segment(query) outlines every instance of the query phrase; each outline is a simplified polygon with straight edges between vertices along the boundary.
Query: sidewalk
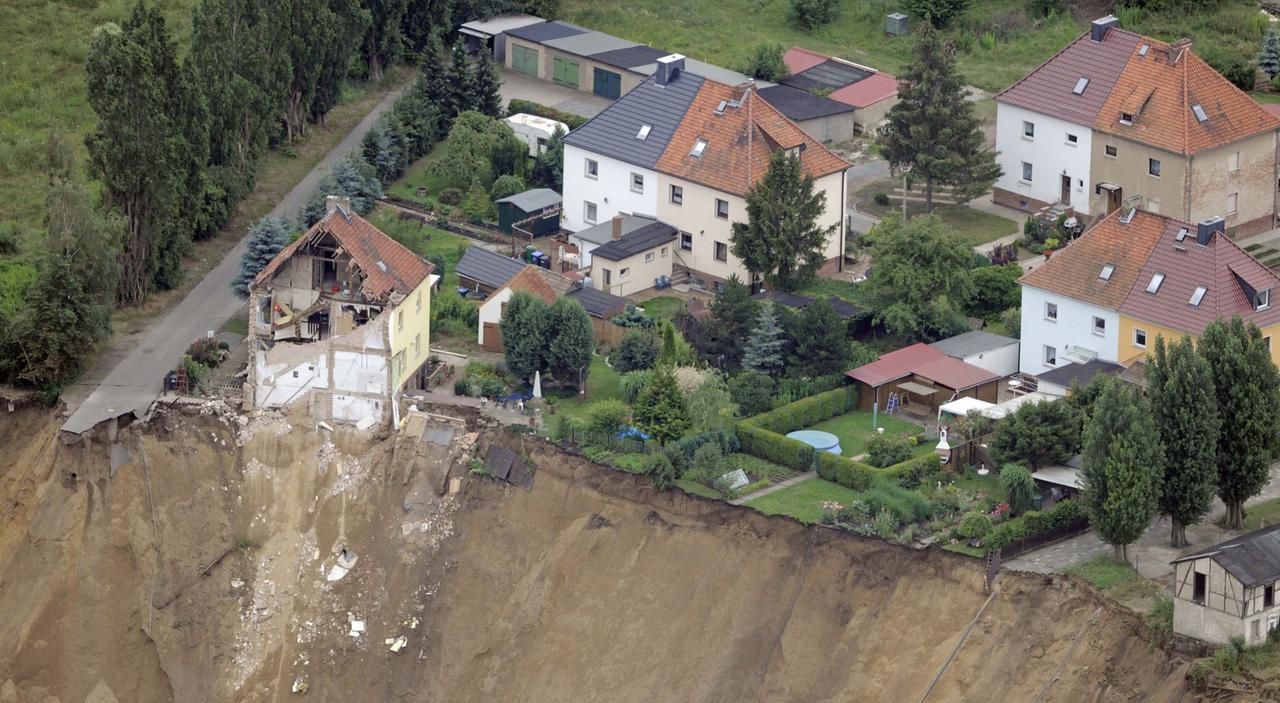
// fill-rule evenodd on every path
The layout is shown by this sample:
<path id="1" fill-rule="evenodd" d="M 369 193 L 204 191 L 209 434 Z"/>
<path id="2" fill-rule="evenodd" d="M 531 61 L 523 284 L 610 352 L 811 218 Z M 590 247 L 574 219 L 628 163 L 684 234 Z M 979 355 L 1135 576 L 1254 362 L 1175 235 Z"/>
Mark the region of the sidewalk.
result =
<path id="1" fill-rule="evenodd" d="M 777 484 L 772 485 L 764 489 L 736 499 L 728 502 L 733 505 L 742 505 L 747 502 L 755 499 L 790 487 L 799 483 L 817 477 L 816 472 L 810 471 L 801 474 Z"/>

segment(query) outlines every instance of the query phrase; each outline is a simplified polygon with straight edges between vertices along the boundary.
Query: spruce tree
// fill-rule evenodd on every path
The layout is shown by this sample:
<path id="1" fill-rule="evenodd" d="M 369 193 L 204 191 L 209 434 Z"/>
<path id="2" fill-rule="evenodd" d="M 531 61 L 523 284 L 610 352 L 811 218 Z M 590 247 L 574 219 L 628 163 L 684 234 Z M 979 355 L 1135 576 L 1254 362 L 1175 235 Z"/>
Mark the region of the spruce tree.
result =
<path id="1" fill-rule="evenodd" d="M 278 217 L 266 216 L 250 227 L 247 236 L 247 248 L 242 256 L 240 272 L 231 284 L 234 291 L 240 298 L 249 298 L 249 287 L 257 276 L 290 241 L 291 229 L 287 221 Z"/>
<path id="2" fill-rule="evenodd" d="M 482 57 L 474 62 L 473 74 L 471 78 L 471 96 L 469 102 L 470 108 L 492 117 L 498 117 L 502 115 L 503 105 L 500 91 L 501 81 L 494 62 Z"/>
<path id="3" fill-rule="evenodd" d="M 1258 56 L 1258 67 L 1264 71 L 1270 79 L 1274 79 L 1280 72 L 1280 35 L 1273 24 L 1269 29 L 1264 39 L 1262 49 Z"/>
<path id="4" fill-rule="evenodd" d="M 783 331 L 779 325 L 772 304 L 765 304 L 762 308 L 746 345 L 743 361 L 744 368 L 776 376 L 782 371 L 785 365 L 783 350 L 785 339 Z"/>
<path id="5" fill-rule="evenodd" d="M 431 141 L 438 141 L 446 136 L 457 113 L 457 106 L 453 100 L 453 92 L 448 83 L 449 77 L 446 70 L 445 51 L 438 37 L 432 36 L 423 54 L 420 65 L 420 74 L 418 82 L 414 88 L 422 104 L 433 108 L 437 118 L 432 126 Z"/>
<path id="6" fill-rule="evenodd" d="M 662 341 L 661 346 L 656 363 L 657 365 L 676 366 L 679 359 L 679 349 L 676 340 L 676 331 L 674 325 L 669 321 L 664 320 L 660 326 L 661 328 Z"/>
<path id="7" fill-rule="evenodd" d="M 726 370 L 736 369 L 740 365 L 743 353 L 743 342 L 750 334 L 759 313 L 760 302 L 752 297 L 747 287 L 735 274 L 730 276 L 716 293 L 710 306 L 712 317 L 706 326 L 706 353 L 717 366 Z"/>
<path id="8" fill-rule="evenodd" d="M 966 87 L 955 66 L 954 48 L 944 41 L 943 35 L 926 22 L 917 31 L 915 56 L 899 78 L 898 103 L 889 111 L 888 122 L 882 133 L 882 152 L 894 169 L 910 169 L 912 179 L 925 183 L 926 210 L 932 211 L 935 185 L 950 186 L 958 202 L 966 202 L 987 191 L 1002 172 L 992 151 L 985 147 L 980 122 L 974 114 L 972 103 L 966 100 Z"/>
<path id="9" fill-rule="evenodd" d="M 1280 377 L 1260 332 L 1254 325 L 1243 323 L 1238 316 L 1228 321 L 1218 320 L 1210 324 L 1202 335 L 1197 349 L 1208 365 L 1220 417 L 1224 418 L 1217 440 L 1217 493 L 1227 507 L 1227 529 L 1242 529 L 1244 522 L 1243 502 L 1260 492 L 1269 480 L 1269 467 L 1277 452 L 1277 422 L 1280 417 Z"/>
<path id="10" fill-rule="evenodd" d="M 371 166 L 357 153 L 353 153 L 334 163 L 331 172 L 337 190 L 336 194 L 350 197 L 352 210 L 361 215 L 365 215 L 372 211 L 378 198 L 383 196 L 382 186 L 375 169 Z"/>
<path id="11" fill-rule="evenodd" d="M 1171 517 L 1171 546 L 1178 548 L 1188 546 L 1185 527 L 1198 523 L 1210 510 L 1217 480 L 1216 450 L 1221 424 L 1213 385 L 1207 382 L 1213 374 L 1206 361 L 1196 352 L 1190 339 L 1185 336 L 1179 341 L 1167 346 L 1163 337 L 1157 337 L 1154 356 L 1147 366 L 1148 384 L 1147 389 L 1155 422 L 1165 449 L 1166 461 L 1161 483 L 1160 513 Z"/>
<path id="12" fill-rule="evenodd" d="M 564 146 L 562 140 L 566 133 L 559 127 L 557 127 L 543 152 L 536 157 L 531 177 L 533 184 L 559 192 L 563 190 L 563 168 Z"/>
<path id="13" fill-rule="evenodd" d="M 474 80 L 474 76 L 470 60 L 462 42 L 458 41 L 452 47 L 448 64 L 444 68 L 444 94 L 442 98 L 441 111 L 450 121 L 462 112 L 476 110 Z"/>
<path id="14" fill-rule="evenodd" d="M 689 426 L 686 402 L 680 391 L 673 372 L 670 368 L 660 367 L 654 371 L 652 378 L 637 398 L 633 412 L 633 418 L 637 427 L 652 437 L 664 443 L 677 439 L 682 436 Z"/>
<path id="15" fill-rule="evenodd" d="M 826 211 L 826 196 L 824 192 L 815 192 L 813 178 L 803 172 L 801 161 L 780 149 L 772 153 L 765 176 L 750 188 L 746 196 L 748 221 L 732 223 L 731 250 L 751 274 L 761 276 L 772 287 L 790 291 L 802 286 L 812 279 L 818 268 L 826 261 L 826 243 L 838 226 L 834 223 L 824 228 L 817 223 Z"/>
<path id="16" fill-rule="evenodd" d="M 560 297 L 551 306 L 549 312 L 549 330 L 552 335 L 549 346 L 550 368 L 556 379 L 562 383 L 570 383 L 580 388 L 584 387 L 588 374 L 592 351 L 594 347 L 593 329 L 590 317 L 578 302 L 570 298 Z"/>
<path id="17" fill-rule="evenodd" d="M 842 373 L 850 358 L 850 347 L 847 323 L 839 315 L 826 297 L 818 297 L 805 308 L 796 321 L 793 338 L 792 366 L 814 376 Z"/>
<path id="18" fill-rule="evenodd" d="M 1103 382 L 1091 415 L 1086 423 L 1082 455 L 1084 488 L 1080 496 L 1093 528 L 1104 541 L 1113 545 L 1117 562 L 1125 560 L 1127 546 L 1141 535 L 1157 511 L 1164 455 L 1149 404 L 1134 386 L 1109 378 Z"/>

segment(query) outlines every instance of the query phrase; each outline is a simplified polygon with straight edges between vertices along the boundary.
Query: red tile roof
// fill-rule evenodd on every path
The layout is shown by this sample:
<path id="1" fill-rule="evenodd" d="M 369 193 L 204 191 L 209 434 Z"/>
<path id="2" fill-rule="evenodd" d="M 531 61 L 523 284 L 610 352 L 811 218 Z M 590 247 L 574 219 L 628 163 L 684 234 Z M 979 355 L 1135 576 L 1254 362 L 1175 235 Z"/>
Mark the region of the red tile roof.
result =
<path id="1" fill-rule="evenodd" d="M 898 79 L 894 76 L 880 71 L 862 80 L 834 91 L 828 97 L 833 100 L 858 107 L 865 107 L 895 96 L 898 91 Z"/>
<path id="2" fill-rule="evenodd" d="M 258 286 L 269 280 L 281 265 L 303 246 L 327 234 L 333 237 L 344 250 L 350 254 L 353 262 L 365 276 L 361 289 L 362 294 L 371 300 L 386 301 L 392 293 L 406 295 L 417 287 L 434 269 L 434 265 L 424 260 L 385 234 L 359 215 L 336 207 L 277 255 L 256 277 L 253 285 Z"/>
<path id="3" fill-rule="evenodd" d="M 503 288 L 509 288 L 514 292 L 523 292 L 528 293 L 540 299 L 547 304 L 553 303 L 557 296 L 556 292 L 540 274 L 543 269 L 537 266 L 529 265 L 516 274 Z"/>
<path id="4" fill-rule="evenodd" d="M 1252 295 L 1255 290 L 1273 290 L 1280 296 L 1280 278 L 1223 234 L 1215 233 L 1206 247 L 1196 244 L 1197 225 L 1153 215 L 1144 218 L 1140 226 L 1151 231 L 1143 237 L 1154 236 L 1156 244 L 1119 310 L 1125 315 L 1198 336 L 1208 324 L 1218 319 L 1236 316 L 1262 327 L 1280 322 L 1280 300 L 1263 311 L 1254 311 Z M 1156 273 L 1163 274 L 1164 279 L 1154 294 L 1146 290 Z M 1189 302 L 1198 287 L 1204 287 L 1206 291 L 1198 306 Z M 1182 228 L 1189 232 L 1182 242 L 1175 241 Z"/>
<path id="5" fill-rule="evenodd" d="M 804 172 L 816 178 L 845 170 L 849 164 L 808 135 L 749 88 L 735 87 L 707 79 L 702 85 L 657 164 L 657 170 L 729 193 L 744 195 L 766 172 L 771 154 L 776 149 L 802 147 L 801 160 Z M 698 138 L 706 140 L 707 145 L 700 158 L 690 154 Z M 715 112 L 721 102 L 727 103 L 721 114 Z M 737 107 L 728 106 L 732 102 L 741 102 Z"/>
<path id="6" fill-rule="evenodd" d="M 1128 224 L 1121 222 L 1121 217 L 1126 211 L 1118 210 L 1102 219 L 1072 243 L 1057 251 L 1043 264 L 1022 277 L 1022 283 L 1112 310 L 1118 309 L 1133 286 L 1162 230 L 1163 217 L 1138 210 Z M 1103 267 L 1108 264 L 1115 267 L 1109 281 L 1099 277 Z"/>
<path id="7" fill-rule="evenodd" d="M 1087 31 L 1031 72 L 996 96 L 996 100 L 1053 116 L 1081 125 L 1092 125 L 1134 50 L 1141 42 L 1141 35 L 1113 28 L 1107 31 L 1101 43 L 1092 41 L 1091 33 Z M 1074 89 L 1081 78 L 1089 78 L 1089 83 L 1081 94 L 1075 94 Z"/>
<path id="8" fill-rule="evenodd" d="M 820 53 L 800 47 L 793 47 L 784 53 L 783 58 L 790 74 L 797 74 L 821 64 L 827 61 L 829 57 Z"/>
<path id="9" fill-rule="evenodd" d="M 846 372 L 846 376 L 874 387 L 912 375 L 917 375 L 954 390 L 962 390 L 998 380 L 999 376 L 991 372 L 950 357 L 927 344 L 917 344 L 885 354 L 876 361 Z"/>

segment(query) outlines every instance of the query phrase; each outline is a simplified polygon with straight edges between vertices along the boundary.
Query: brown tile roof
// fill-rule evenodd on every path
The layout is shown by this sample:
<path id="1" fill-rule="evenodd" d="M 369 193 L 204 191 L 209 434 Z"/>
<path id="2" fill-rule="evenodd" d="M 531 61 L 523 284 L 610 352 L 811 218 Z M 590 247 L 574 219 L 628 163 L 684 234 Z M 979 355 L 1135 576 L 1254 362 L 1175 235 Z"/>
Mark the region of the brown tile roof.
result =
<path id="1" fill-rule="evenodd" d="M 269 280 L 281 265 L 303 246 L 327 234 L 333 237 L 351 256 L 353 262 L 365 276 L 360 291 L 371 300 L 386 301 L 392 293 L 406 295 L 418 286 L 433 270 L 434 266 L 388 236 L 357 214 L 339 208 L 333 210 L 280 252 L 256 277 L 253 285 L 257 286 Z"/>
<path id="2" fill-rule="evenodd" d="M 657 164 L 657 170 L 725 192 L 743 196 L 754 183 L 764 176 L 773 149 L 803 146 L 801 159 L 805 173 L 816 178 L 841 171 L 849 166 L 846 162 L 804 132 L 751 90 L 706 79 L 702 85 Z M 707 145 L 700 158 L 690 155 L 698 138 L 706 140 Z M 722 101 L 727 104 L 721 115 L 716 113 L 716 109 Z M 727 105 L 740 100 L 736 108 Z"/>
<path id="3" fill-rule="evenodd" d="M 1107 31 L 1101 43 L 1092 41 L 1091 34 L 1087 31 L 1033 71 L 996 96 L 998 101 L 1055 116 L 1081 125 L 1092 125 L 1132 53 L 1139 44 L 1142 37 L 1134 33 L 1112 28 Z M 1089 82 L 1082 94 L 1076 95 L 1073 91 L 1080 78 L 1088 78 Z"/>
<path id="4" fill-rule="evenodd" d="M 1075 241 L 1055 253 L 1043 264 L 1022 277 L 1022 283 L 1112 310 L 1118 310 L 1135 283 L 1162 230 L 1156 223 L 1164 218 L 1142 211 L 1136 212 L 1128 225 L 1121 222 L 1122 210 L 1118 210 L 1102 219 Z M 1100 275 L 1105 264 L 1115 267 L 1109 280 L 1101 280 Z"/>
<path id="5" fill-rule="evenodd" d="M 1253 290 L 1273 290 L 1280 295 L 1280 278 L 1223 234 L 1215 233 L 1207 246 L 1197 245 L 1197 225 L 1150 214 L 1138 225 L 1148 231 L 1142 237 L 1155 236 L 1156 244 L 1119 310 L 1126 315 L 1198 336 L 1211 321 L 1237 315 L 1262 327 L 1280 322 L 1280 299 L 1270 308 L 1254 311 L 1252 300 Z M 1148 287 L 1157 272 L 1165 277 L 1155 293 L 1146 292 Z M 1207 289 L 1198 306 L 1189 303 L 1198 286 Z M 1189 231 L 1181 243 L 1176 240 L 1182 229 Z"/>
<path id="6" fill-rule="evenodd" d="M 573 280 L 562 274 L 540 267 L 533 267 L 545 283 L 559 296 L 566 294 L 573 285 Z"/>
<path id="7" fill-rule="evenodd" d="M 530 265 L 525 267 L 510 280 L 503 288 L 509 288 L 514 292 L 523 292 L 531 294 L 548 304 L 554 303 L 557 293 L 539 273 L 543 269 L 539 267 Z"/>
<path id="8" fill-rule="evenodd" d="M 1164 42 L 1142 36 L 1141 44 L 1149 47 L 1145 55 L 1140 55 L 1140 46 L 1133 49 L 1124 68 L 1093 123 L 1095 129 L 1180 154 L 1189 154 L 1223 145 L 1267 131 L 1280 129 L 1280 122 L 1250 97 L 1222 76 L 1187 47 L 1183 50 Z M 1121 112 L 1135 115 L 1132 125 L 1120 124 Z M 1192 108 L 1198 104 L 1207 118 L 1201 122 Z"/>

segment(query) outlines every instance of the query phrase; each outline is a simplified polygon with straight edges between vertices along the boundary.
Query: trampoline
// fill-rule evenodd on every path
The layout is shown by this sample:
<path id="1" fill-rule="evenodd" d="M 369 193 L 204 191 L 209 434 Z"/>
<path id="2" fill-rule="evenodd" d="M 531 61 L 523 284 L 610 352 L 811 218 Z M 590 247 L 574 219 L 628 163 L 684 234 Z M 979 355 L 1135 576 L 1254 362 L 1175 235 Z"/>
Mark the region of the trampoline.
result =
<path id="1" fill-rule="evenodd" d="M 813 446 L 816 450 L 842 456 L 842 451 L 838 437 L 832 433 L 814 430 L 799 430 L 788 433 L 786 436 Z"/>

